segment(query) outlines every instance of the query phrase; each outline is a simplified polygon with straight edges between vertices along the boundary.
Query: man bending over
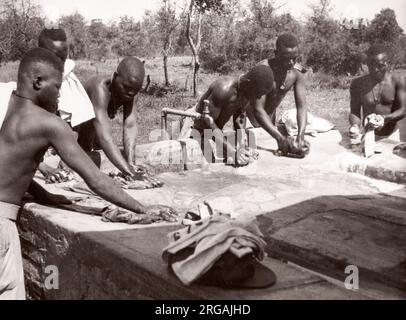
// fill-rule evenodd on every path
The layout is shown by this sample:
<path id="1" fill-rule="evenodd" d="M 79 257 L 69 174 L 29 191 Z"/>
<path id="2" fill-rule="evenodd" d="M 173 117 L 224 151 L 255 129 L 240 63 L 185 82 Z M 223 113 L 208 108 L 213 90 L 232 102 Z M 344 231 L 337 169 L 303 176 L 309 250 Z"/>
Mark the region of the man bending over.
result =
<path id="1" fill-rule="evenodd" d="M 79 134 L 78 142 L 84 150 L 88 152 L 94 150 L 98 143 L 108 158 L 121 172 L 125 176 L 144 181 L 147 188 L 162 186 L 162 183 L 152 178 L 140 174 L 141 169 L 135 166 L 135 154 L 137 131 L 137 123 L 136 119 L 138 94 L 142 87 L 145 74 L 144 64 L 138 59 L 134 57 L 126 57 L 121 61 L 116 70 L 111 77 L 107 78 L 100 76 L 94 76 L 87 81 L 84 86 L 93 105 L 96 117 L 80 126 L 78 130 Z M 113 140 L 112 129 L 109 120 L 115 117 L 120 107 L 123 107 L 123 127 L 124 157 Z"/>
<path id="2" fill-rule="evenodd" d="M 210 101 L 209 108 L 210 121 L 206 120 L 196 120 L 193 125 L 193 129 L 198 130 L 201 134 L 206 129 L 211 129 L 217 143 L 224 144 L 226 155 L 231 156 L 226 160 L 230 164 L 241 166 L 247 165 L 249 161 L 249 156 L 245 145 L 246 113 L 247 105 L 266 95 L 272 90 L 274 80 L 272 71 L 270 67 L 261 65 L 255 67 L 245 74 L 237 78 L 226 76 L 215 80 L 201 97 L 195 109 L 196 112 L 203 113 L 204 101 L 206 100 Z M 232 116 L 234 128 L 237 132 L 238 143 L 239 147 L 231 144 L 224 139 L 222 129 Z M 183 127 L 180 138 L 187 138 L 187 131 Z"/>
<path id="3" fill-rule="evenodd" d="M 46 150 L 52 146 L 67 165 L 79 173 L 91 189 L 100 196 L 120 207 L 139 213 L 173 214 L 173 210 L 167 207 L 159 206 L 145 206 L 128 195 L 107 176 L 99 171 L 97 167 L 78 145 L 70 127 L 65 122 L 55 115 L 58 96 L 62 81 L 63 64 L 61 60 L 51 52 L 45 49 L 37 48 L 26 53 L 19 66 L 17 88 L 13 93 L 9 103 L 9 107 L 0 132 L 0 201 L 0 299 L 24 299 L 25 293 L 20 243 L 15 222 L 23 197 L 29 186 Z"/>

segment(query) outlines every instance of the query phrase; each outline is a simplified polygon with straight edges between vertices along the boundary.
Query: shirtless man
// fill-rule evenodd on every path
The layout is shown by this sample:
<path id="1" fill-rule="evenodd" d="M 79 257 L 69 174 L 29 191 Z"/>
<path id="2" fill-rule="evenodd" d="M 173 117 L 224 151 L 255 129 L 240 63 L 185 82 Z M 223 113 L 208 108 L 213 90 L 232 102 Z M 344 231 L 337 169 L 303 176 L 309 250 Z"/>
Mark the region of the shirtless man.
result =
<path id="1" fill-rule="evenodd" d="M 17 88 L 10 99 L 7 113 L 0 132 L 0 201 L 0 299 L 24 299 L 25 295 L 22 262 L 19 238 L 15 222 L 24 194 L 27 190 L 42 158 L 47 149 L 52 146 L 66 163 L 74 170 L 78 172 L 93 191 L 107 200 L 119 206 L 137 213 L 173 214 L 172 209 L 162 206 L 145 206 L 125 193 L 113 180 L 98 170 L 96 166 L 79 146 L 71 129 L 62 119 L 55 115 L 58 96 L 62 81 L 63 62 L 50 51 L 40 48 L 36 48 L 26 53 L 19 66 Z"/>
<path id="2" fill-rule="evenodd" d="M 276 139 L 278 143 L 279 151 L 282 155 L 297 155 L 303 157 L 309 152 L 309 145 L 304 138 L 307 122 L 306 89 L 304 75 L 305 69 L 295 62 L 299 55 L 297 38 L 290 34 L 284 34 L 279 36 L 276 42 L 275 58 L 261 61 L 258 65 L 265 65 L 271 67 L 274 75 L 275 81 L 274 89 L 268 94 L 256 100 L 252 108 L 249 109 L 247 114 L 253 126 L 265 129 L 270 135 Z M 297 112 L 298 134 L 296 139 L 286 138 L 278 129 L 276 125 L 276 109 L 291 88 L 294 88 L 294 93 Z"/>
<path id="3" fill-rule="evenodd" d="M 199 113 L 203 113 L 204 100 L 209 100 L 209 114 L 213 120 L 213 122 L 205 120 L 196 120 L 192 128 L 202 132 L 206 129 L 211 129 L 217 143 L 224 146 L 227 155 L 232 155 L 231 159 L 227 159 L 227 163 L 241 166 L 249 163 L 249 157 L 244 141 L 245 137 L 246 119 L 246 111 L 247 105 L 267 94 L 272 90 L 274 80 L 272 70 L 267 66 L 256 66 L 247 73 L 237 78 L 226 76 L 220 78 L 213 82 L 205 93 L 201 97 L 196 107 L 195 111 Z M 222 130 L 232 116 L 234 128 L 237 132 L 239 148 L 237 148 L 224 139 L 221 129 Z"/>
<path id="4" fill-rule="evenodd" d="M 140 174 L 140 168 L 135 166 L 135 152 L 137 132 L 137 126 L 136 115 L 137 111 L 136 106 L 138 98 L 137 94 L 142 88 L 145 73 L 144 64 L 138 59 L 134 57 L 126 57 L 120 63 L 110 79 L 100 76 L 94 76 L 87 81 L 84 86 L 93 105 L 96 117 L 80 126 L 78 130 L 79 134 L 78 142 L 85 151 L 89 152 L 95 149 L 97 142 L 108 158 L 121 172 L 125 176 L 145 181 L 146 187 L 158 187 L 163 184 L 155 179 L 144 176 Z M 113 140 L 112 129 L 109 120 L 114 118 L 122 105 L 123 109 L 123 127 L 124 157 Z"/>
<path id="5" fill-rule="evenodd" d="M 369 73 L 352 81 L 350 89 L 351 101 L 351 111 L 349 116 L 350 128 L 350 137 L 360 143 L 359 136 L 367 116 L 375 114 L 379 117 L 383 125 L 376 129 L 375 133 L 378 138 L 388 137 L 396 141 L 400 141 L 399 129 L 397 123 L 406 116 L 406 80 L 401 76 L 393 73 L 389 71 L 388 49 L 382 45 L 372 45 L 367 53 L 367 62 Z"/>
<path id="6" fill-rule="evenodd" d="M 41 32 L 38 38 L 38 47 L 50 50 L 62 60 L 64 64 L 63 82 L 60 91 L 60 96 L 58 104 L 58 114 L 63 119 L 71 126 L 74 131 L 77 130 L 78 126 L 83 123 L 94 118 L 95 115 L 92 104 L 85 90 L 79 80 L 73 72 L 75 65 L 74 61 L 68 58 L 68 46 L 67 37 L 65 31 L 59 28 L 49 29 L 45 28 Z M 38 170 L 43 174 L 48 183 L 59 182 L 63 182 L 68 176 L 64 169 L 48 167 L 45 163 L 41 163 Z M 94 156 L 92 153 L 88 155 Z"/>

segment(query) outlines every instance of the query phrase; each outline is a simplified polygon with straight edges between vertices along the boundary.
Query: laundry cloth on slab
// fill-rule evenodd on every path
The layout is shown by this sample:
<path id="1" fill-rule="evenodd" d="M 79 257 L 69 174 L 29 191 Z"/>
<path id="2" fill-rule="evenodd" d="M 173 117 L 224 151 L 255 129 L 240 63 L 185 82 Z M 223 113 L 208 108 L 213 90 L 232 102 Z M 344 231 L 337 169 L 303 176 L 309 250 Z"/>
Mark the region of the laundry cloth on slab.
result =
<path id="1" fill-rule="evenodd" d="M 309 112 L 307 114 L 307 124 L 305 134 L 312 135 L 317 135 L 317 133 L 322 133 L 327 132 L 335 128 L 335 125 L 329 121 L 314 115 Z M 284 125 L 289 136 L 295 136 L 298 134 L 297 113 L 297 109 L 291 109 L 284 112 L 279 122 Z"/>
<path id="2" fill-rule="evenodd" d="M 162 257 L 171 267 L 173 271 L 183 284 L 189 285 L 206 277 L 212 268 L 218 270 L 214 276 L 217 279 L 209 284 L 227 287 L 266 287 L 272 285 L 275 281 L 275 274 L 257 261 L 264 259 L 264 251 L 265 243 L 262 238 L 263 236 L 254 220 L 234 220 L 224 215 L 217 214 L 209 218 L 190 225 L 186 228 L 168 234 L 169 244 L 163 251 Z M 240 261 L 244 261 L 243 265 L 251 267 L 251 272 L 247 275 L 246 268 L 239 273 L 236 267 L 241 266 Z M 227 274 L 236 274 L 237 276 L 231 279 L 227 279 Z M 232 264 L 223 262 L 229 258 L 234 259 Z M 218 268 L 221 264 L 226 265 L 229 270 Z"/>

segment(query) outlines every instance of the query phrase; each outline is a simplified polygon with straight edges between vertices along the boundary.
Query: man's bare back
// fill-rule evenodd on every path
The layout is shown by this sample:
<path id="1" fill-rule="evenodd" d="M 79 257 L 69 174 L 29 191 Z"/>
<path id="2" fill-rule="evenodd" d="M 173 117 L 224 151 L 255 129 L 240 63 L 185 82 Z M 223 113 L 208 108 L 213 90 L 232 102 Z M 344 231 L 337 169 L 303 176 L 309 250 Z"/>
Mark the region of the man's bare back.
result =
<path id="1" fill-rule="evenodd" d="M 219 129 L 223 129 L 225 125 L 234 114 L 240 111 L 242 112 L 248 102 L 247 99 L 238 95 L 238 80 L 232 77 L 221 77 L 212 83 L 207 91 L 200 100 L 196 109 L 197 112 L 202 113 L 203 109 L 203 101 L 206 100 L 210 101 L 209 108 L 210 116 L 211 116 Z"/>

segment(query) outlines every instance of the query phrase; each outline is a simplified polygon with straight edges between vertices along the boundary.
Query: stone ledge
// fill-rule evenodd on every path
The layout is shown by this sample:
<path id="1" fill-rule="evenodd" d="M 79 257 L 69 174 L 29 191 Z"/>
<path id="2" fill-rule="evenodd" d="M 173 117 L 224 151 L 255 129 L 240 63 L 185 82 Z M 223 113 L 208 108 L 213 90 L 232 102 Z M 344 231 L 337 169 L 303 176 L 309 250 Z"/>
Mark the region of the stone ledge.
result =
<path id="1" fill-rule="evenodd" d="M 96 217 L 89 217 L 76 213 L 30 204 L 25 209 L 19 223 L 22 241 L 26 282 L 29 295 L 33 299 L 240 299 L 361 299 L 365 299 L 365 296 L 339 288 L 316 276 L 267 257 L 264 263 L 276 272 L 278 279 L 277 284 L 271 288 L 260 290 L 225 290 L 218 288 L 198 286 L 184 287 L 168 269 L 161 257 L 162 250 L 167 244 L 166 234 L 180 226 L 137 227 L 120 224 L 108 224 L 96 221 Z M 45 267 L 50 265 L 57 266 L 59 271 L 59 290 L 45 290 L 44 283 L 46 276 Z M 82 227 L 78 221 L 94 220 L 93 231 L 84 231 L 89 227 Z M 71 225 L 70 220 L 76 220 L 76 227 Z"/>
<path id="2" fill-rule="evenodd" d="M 393 148 L 399 144 L 390 140 L 384 140 L 378 144 L 382 152 L 380 154 L 376 154 L 369 158 L 364 158 L 361 156 L 348 151 L 338 156 L 340 168 L 349 172 L 361 174 L 372 178 L 400 184 L 406 184 L 406 159 L 400 156 L 393 154 Z"/>

